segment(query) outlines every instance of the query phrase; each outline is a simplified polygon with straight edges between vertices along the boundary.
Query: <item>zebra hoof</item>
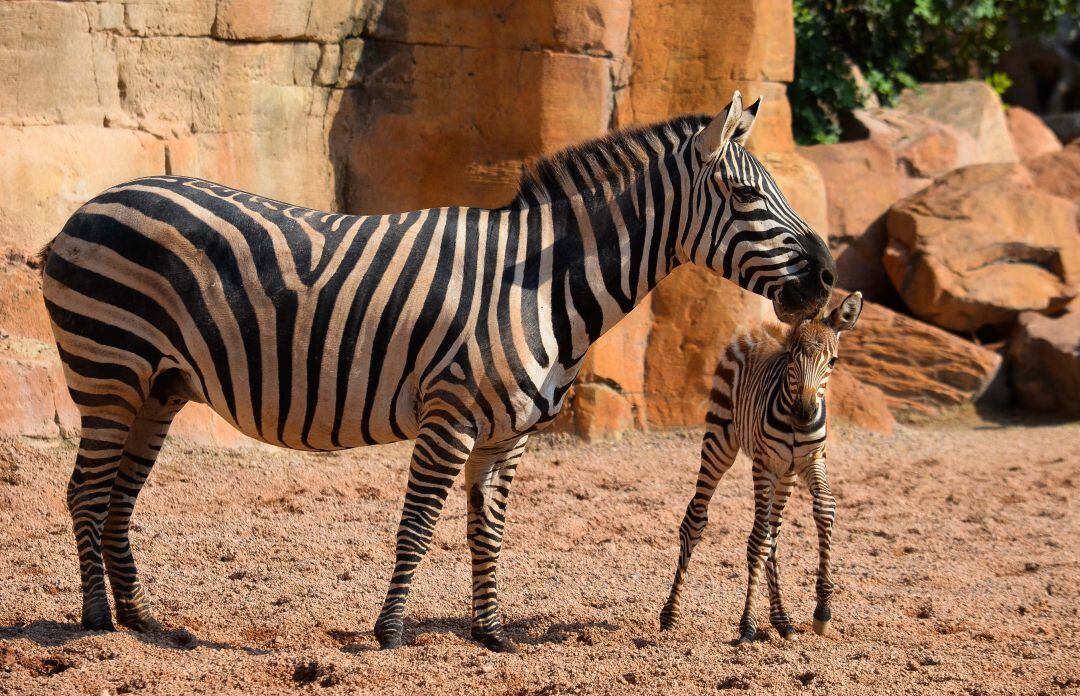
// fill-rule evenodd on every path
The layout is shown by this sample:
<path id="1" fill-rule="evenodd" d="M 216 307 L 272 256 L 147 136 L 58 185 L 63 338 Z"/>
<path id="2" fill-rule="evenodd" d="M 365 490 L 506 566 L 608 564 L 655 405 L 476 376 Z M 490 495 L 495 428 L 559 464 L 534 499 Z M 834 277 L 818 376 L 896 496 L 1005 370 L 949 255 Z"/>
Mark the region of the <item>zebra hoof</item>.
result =
<path id="1" fill-rule="evenodd" d="M 820 636 L 826 636 L 829 631 L 830 620 L 825 620 L 813 619 L 813 631 Z"/>
<path id="2" fill-rule="evenodd" d="M 736 646 L 743 646 L 751 643 L 756 639 L 757 631 L 751 628 L 742 630 L 739 637 L 736 642 Z"/>
<path id="3" fill-rule="evenodd" d="M 678 616 L 664 612 L 660 613 L 660 627 L 661 631 L 665 631 L 672 630 L 676 625 L 678 621 Z"/>
<path id="4" fill-rule="evenodd" d="M 783 640 L 790 642 L 798 641 L 798 633 L 794 626 L 789 625 L 784 627 L 777 629 L 778 633 Z"/>
<path id="5" fill-rule="evenodd" d="M 477 631 L 472 631 L 472 638 L 492 652 L 501 653 L 517 653 L 518 649 L 515 643 L 501 632 L 497 633 L 485 633 Z"/>

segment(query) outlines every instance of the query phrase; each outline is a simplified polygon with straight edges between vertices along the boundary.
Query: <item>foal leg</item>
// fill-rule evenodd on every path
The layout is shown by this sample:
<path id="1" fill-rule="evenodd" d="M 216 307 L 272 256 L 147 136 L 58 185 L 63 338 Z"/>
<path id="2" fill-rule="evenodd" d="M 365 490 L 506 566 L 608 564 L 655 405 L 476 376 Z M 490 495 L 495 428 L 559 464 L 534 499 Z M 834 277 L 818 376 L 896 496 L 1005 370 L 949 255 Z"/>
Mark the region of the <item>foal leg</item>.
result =
<path id="1" fill-rule="evenodd" d="M 834 586 L 831 576 L 831 540 L 834 523 L 836 505 L 827 480 L 825 460 L 819 459 L 810 464 L 801 474 L 810 489 L 813 499 L 813 513 L 818 534 L 819 550 L 819 561 L 816 585 L 816 606 L 814 614 L 813 629 L 819 635 L 826 635 L 831 617 L 831 600 L 834 590 Z"/>
<path id="2" fill-rule="evenodd" d="M 738 452 L 738 447 L 730 421 L 723 421 L 710 426 L 703 439 L 701 451 L 701 463 L 694 495 L 688 505 L 679 529 L 680 543 L 680 553 L 674 580 L 667 600 L 660 614 L 660 630 L 669 630 L 675 626 L 680 616 L 681 591 L 693 551 L 699 542 L 708 521 L 708 506 L 720 480 L 732 465 Z"/>
<path id="3" fill-rule="evenodd" d="M 528 438 L 521 436 L 501 443 L 475 448 L 466 465 L 466 490 L 468 498 L 468 515 L 467 532 L 472 561 L 472 637 L 489 649 L 496 652 L 516 652 L 516 646 L 505 634 L 497 593 L 497 568 L 506 521 L 506 512 L 509 490 Z"/>
<path id="4" fill-rule="evenodd" d="M 129 533 L 131 518 L 137 498 L 156 460 L 173 419 L 186 402 L 178 397 L 160 396 L 153 393 L 141 408 L 128 436 L 112 488 L 102 541 L 105 563 L 114 597 L 118 624 L 139 631 L 147 631 L 160 627 L 150 613 L 148 600 L 138 579 L 136 565 L 131 551 Z"/>
<path id="5" fill-rule="evenodd" d="M 429 548 L 435 526 L 451 487 L 461 471 L 473 448 L 475 441 L 473 433 L 469 427 L 443 419 L 430 419 L 422 424 L 414 444 L 405 499 L 396 539 L 396 559 L 392 577 L 374 632 L 383 650 L 401 646 L 404 611 L 414 573 Z"/>
<path id="6" fill-rule="evenodd" d="M 772 502 L 772 512 L 770 520 L 772 539 L 771 550 L 766 563 L 766 570 L 770 601 L 770 623 L 784 640 L 792 640 L 795 636 L 795 630 L 784 607 L 779 580 L 777 554 L 777 545 L 785 507 L 796 480 L 795 474 L 789 474 L 781 478 L 775 489 Z"/>
<path id="7" fill-rule="evenodd" d="M 748 582 L 744 610 L 739 626 L 739 635 L 738 644 L 744 644 L 753 641 L 757 632 L 755 620 L 752 613 L 754 597 L 757 589 L 761 570 L 771 552 L 772 540 L 772 531 L 770 525 L 770 519 L 772 512 L 772 501 L 775 481 L 770 473 L 765 470 L 761 463 L 755 462 L 753 469 L 753 476 L 755 495 L 755 515 L 753 527 L 747 543 Z"/>

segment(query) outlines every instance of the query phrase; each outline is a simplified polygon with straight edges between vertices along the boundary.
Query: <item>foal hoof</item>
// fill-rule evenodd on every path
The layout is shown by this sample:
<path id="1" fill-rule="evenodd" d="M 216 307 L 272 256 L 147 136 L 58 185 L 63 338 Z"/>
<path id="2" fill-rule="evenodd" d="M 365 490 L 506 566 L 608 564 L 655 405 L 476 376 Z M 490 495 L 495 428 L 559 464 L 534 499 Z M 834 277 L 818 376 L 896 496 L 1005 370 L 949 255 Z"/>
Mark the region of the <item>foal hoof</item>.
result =
<path id="1" fill-rule="evenodd" d="M 789 625 L 778 629 L 777 628 L 778 633 L 782 639 L 789 642 L 795 642 L 798 638 L 798 633 L 794 626 Z"/>
<path id="2" fill-rule="evenodd" d="M 678 616 L 662 612 L 660 615 L 660 627 L 661 631 L 667 631 L 673 629 L 676 625 L 678 621 Z"/>
<path id="3" fill-rule="evenodd" d="M 827 635 L 831 618 L 831 608 L 826 604 L 819 604 L 815 609 L 813 617 L 813 629 L 816 634 L 820 636 Z"/>
<path id="4" fill-rule="evenodd" d="M 374 633 L 378 641 L 381 650 L 395 649 L 401 647 L 402 643 L 402 630 L 399 628 L 381 628 L 378 624 L 375 628 Z"/>
<path id="5" fill-rule="evenodd" d="M 515 643 L 501 632 L 495 633 L 485 633 L 477 631 L 472 631 L 472 638 L 491 651 L 498 653 L 516 653 L 518 649 Z"/>

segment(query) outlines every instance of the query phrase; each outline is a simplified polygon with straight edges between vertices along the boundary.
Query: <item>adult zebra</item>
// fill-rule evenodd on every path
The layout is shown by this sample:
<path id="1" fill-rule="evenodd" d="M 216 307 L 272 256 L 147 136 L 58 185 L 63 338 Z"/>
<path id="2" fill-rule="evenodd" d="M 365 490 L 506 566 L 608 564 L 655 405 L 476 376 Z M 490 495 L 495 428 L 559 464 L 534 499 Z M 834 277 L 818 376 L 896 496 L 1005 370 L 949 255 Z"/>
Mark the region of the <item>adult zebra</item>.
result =
<path id="1" fill-rule="evenodd" d="M 104 575 L 111 580 L 119 623 L 140 631 L 154 626 L 129 547 L 128 530 L 132 508 L 176 412 L 188 401 L 204 402 L 241 431 L 265 442 L 296 449 L 329 450 L 415 439 L 390 586 L 374 630 L 382 648 L 400 646 L 403 613 L 413 574 L 428 547 L 436 521 L 454 480 L 465 470 L 473 586 L 472 636 L 492 650 L 511 650 L 497 601 L 496 576 L 508 491 L 528 433 L 553 420 L 588 348 L 680 263 L 694 262 L 771 299 L 781 316 L 811 315 L 825 304 L 836 268 L 823 242 L 792 210 L 762 165 L 743 148 L 761 101 L 744 111 L 739 94 L 717 118 L 687 117 L 609 136 L 542 160 L 522 180 L 517 198 L 499 210 L 453 207 L 379 216 L 350 216 L 303 209 L 195 179 L 167 176 L 140 179 L 108 189 L 78 210 L 45 251 L 43 289 L 71 394 L 82 415 L 82 439 L 67 494 L 81 565 L 84 627 L 112 629 Z"/>

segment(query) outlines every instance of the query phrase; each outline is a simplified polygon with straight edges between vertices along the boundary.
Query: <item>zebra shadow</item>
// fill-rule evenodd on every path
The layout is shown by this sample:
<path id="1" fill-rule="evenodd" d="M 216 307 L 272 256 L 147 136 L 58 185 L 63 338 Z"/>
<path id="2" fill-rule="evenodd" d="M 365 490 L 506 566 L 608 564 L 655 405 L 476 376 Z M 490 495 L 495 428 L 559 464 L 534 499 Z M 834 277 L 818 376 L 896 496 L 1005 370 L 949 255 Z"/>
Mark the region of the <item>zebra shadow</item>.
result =
<path id="1" fill-rule="evenodd" d="M 27 640 L 43 647 L 60 647 L 91 636 L 129 635 L 144 643 L 158 647 L 181 651 L 185 651 L 200 647 L 216 650 L 238 650 L 253 655 L 265 655 L 271 652 L 267 650 L 214 641 L 201 640 L 186 628 L 164 629 L 149 632 L 123 631 L 91 631 L 86 629 L 79 623 L 48 620 L 37 620 L 28 624 L 0 626 L 0 640 Z"/>
<path id="2" fill-rule="evenodd" d="M 576 642 L 591 643 L 598 632 L 614 632 L 619 630 L 621 626 L 605 621 L 560 622 L 552 623 L 545 617 L 530 617 L 510 621 L 504 624 L 507 635 L 517 644 L 526 645 L 535 645 Z M 413 642 L 419 636 L 426 634 L 452 634 L 471 642 L 471 623 L 469 617 L 433 617 L 416 620 L 405 620 L 405 632 L 409 643 Z"/>

